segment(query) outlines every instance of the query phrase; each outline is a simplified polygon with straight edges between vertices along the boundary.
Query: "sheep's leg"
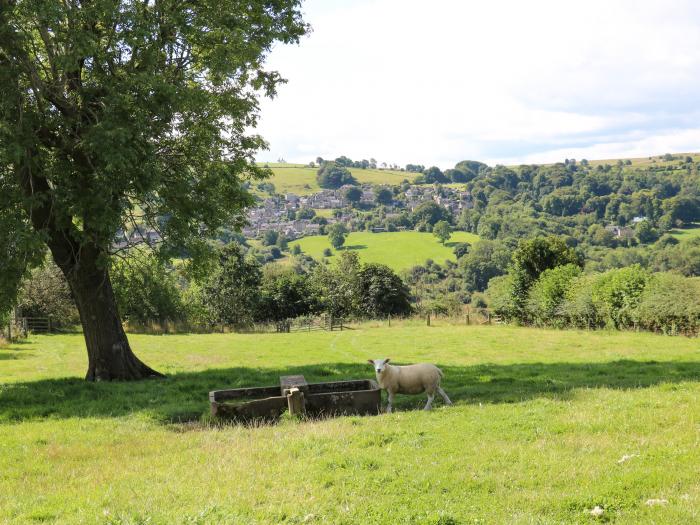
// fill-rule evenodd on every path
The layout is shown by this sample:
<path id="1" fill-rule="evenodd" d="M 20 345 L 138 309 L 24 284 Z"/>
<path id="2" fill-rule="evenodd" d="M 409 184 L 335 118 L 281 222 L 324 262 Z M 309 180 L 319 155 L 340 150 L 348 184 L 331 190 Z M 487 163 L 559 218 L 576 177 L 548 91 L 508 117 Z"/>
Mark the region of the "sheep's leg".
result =
<path id="1" fill-rule="evenodd" d="M 431 410 L 432 408 L 432 403 L 434 399 L 435 396 L 434 393 L 432 394 L 428 394 L 428 399 L 426 404 L 424 408 L 424 410 Z"/>
<path id="2" fill-rule="evenodd" d="M 452 403 L 451 401 L 444 390 L 440 387 L 438 387 L 437 391 L 441 396 L 446 404 L 448 405 L 452 405 Z"/>
<path id="3" fill-rule="evenodd" d="M 392 412 L 392 408 L 394 396 L 393 392 L 387 391 L 388 399 L 386 411 L 387 413 L 391 413 Z"/>

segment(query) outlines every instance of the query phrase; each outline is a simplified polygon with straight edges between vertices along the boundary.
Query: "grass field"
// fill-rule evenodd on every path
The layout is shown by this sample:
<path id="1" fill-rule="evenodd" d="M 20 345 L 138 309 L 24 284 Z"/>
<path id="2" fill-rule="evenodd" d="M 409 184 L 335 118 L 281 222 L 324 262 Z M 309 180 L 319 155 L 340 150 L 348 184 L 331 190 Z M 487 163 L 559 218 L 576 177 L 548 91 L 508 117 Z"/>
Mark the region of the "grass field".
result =
<path id="1" fill-rule="evenodd" d="M 203 524 L 467 524 L 644 523 L 669 524 L 700 522 L 700 354 L 698 340 L 632 333 L 555 331 L 497 326 L 452 326 L 438 320 L 430 327 L 414 322 L 359 326 L 342 332 L 249 335 L 131 336 L 133 347 L 148 363 L 169 374 L 167 379 L 125 384 L 88 384 L 80 379 L 87 365 L 80 335 L 41 336 L 0 350 L 0 523 Z M 207 392 L 213 389 L 276 383 L 280 374 L 301 373 L 313 381 L 371 377 L 366 358 L 389 356 L 397 363 L 433 361 L 445 371 L 444 386 L 456 405 L 422 412 L 423 397 L 400 396 L 395 414 L 249 427 L 212 425 L 207 419 Z M 595 505 L 605 509 L 599 519 L 589 515 Z M 645 503 L 653 499 L 666 501 L 653 506 Z"/>
<path id="2" fill-rule="evenodd" d="M 304 195 L 322 191 L 316 181 L 316 174 L 319 168 L 311 168 L 295 164 L 268 164 L 274 175 L 265 181 L 273 183 L 278 193 L 294 193 L 298 195 Z M 348 168 L 359 183 L 395 185 L 399 184 L 405 179 L 412 180 L 416 174 L 391 170 L 368 169 Z"/>
<path id="3" fill-rule="evenodd" d="M 669 233 L 681 241 L 688 241 L 700 237 L 700 224 L 695 223 L 689 227 L 679 229 L 671 230 Z"/>
<path id="4" fill-rule="evenodd" d="M 442 245 L 432 233 L 409 231 L 399 232 L 373 233 L 365 232 L 353 232 L 348 235 L 343 250 L 352 250 L 357 252 L 363 262 L 372 262 L 385 264 L 398 271 L 410 268 L 415 265 L 422 264 L 429 258 L 439 263 L 443 263 L 447 260 L 456 260 L 453 251 L 454 245 L 459 242 L 467 242 L 472 243 L 478 240 L 478 236 L 467 232 L 458 231 L 453 233 L 449 241 Z M 327 236 L 310 236 L 291 243 L 291 245 L 299 244 L 304 253 L 318 259 L 323 258 L 323 250 L 331 247 Z M 338 253 L 333 249 L 333 254 Z"/>

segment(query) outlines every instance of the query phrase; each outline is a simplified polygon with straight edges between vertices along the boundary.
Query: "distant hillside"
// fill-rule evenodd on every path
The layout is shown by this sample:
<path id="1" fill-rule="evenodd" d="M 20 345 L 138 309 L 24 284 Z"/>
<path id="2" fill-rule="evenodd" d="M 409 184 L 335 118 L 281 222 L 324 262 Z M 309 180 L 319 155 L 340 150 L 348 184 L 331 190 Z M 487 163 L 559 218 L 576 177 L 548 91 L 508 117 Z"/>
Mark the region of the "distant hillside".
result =
<path id="1" fill-rule="evenodd" d="M 273 184 L 277 193 L 283 194 L 292 193 L 299 195 L 311 194 L 321 190 L 316 181 L 317 166 L 312 168 L 301 164 L 275 164 L 268 164 L 273 173 L 273 177 L 265 181 Z M 348 168 L 360 184 L 366 183 L 380 185 L 394 185 L 399 184 L 405 179 L 412 180 L 416 174 L 393 170 L 383 169 L 374 169 Z"/>
<path id="2" fill-rule="evenodd" d="M 281 163 L 265 163 L 273 171 L 273 176 L 265 181 L 274 184 L 276 192 L 281 194 L 292 193 L 299 195 L 306 195 L 321 191 L 315 179 L 318 167 L 309 167 L 303 164 Z M 684 164 L 688 157 L 694 162 L 700 162 L 700 153 L 678 153 L 646 157 L 632 158 L 590 160 L 586 161 L 591 168 L 608 165 L 613 166 L 627 166 L 635 168 L 671 168 L 676 165 Z M 399 184 L 404 180 L 413 181 L 419 174 L 414 172 L 386 169 L 374 169 L 348 168 L 360 184 L 393 185 Z M 557 163 L 550 164 L 531 164 L 535 166 L 553 166 Z M 521 165 L 513 165 L 508 168 L 515 168 Z"/>

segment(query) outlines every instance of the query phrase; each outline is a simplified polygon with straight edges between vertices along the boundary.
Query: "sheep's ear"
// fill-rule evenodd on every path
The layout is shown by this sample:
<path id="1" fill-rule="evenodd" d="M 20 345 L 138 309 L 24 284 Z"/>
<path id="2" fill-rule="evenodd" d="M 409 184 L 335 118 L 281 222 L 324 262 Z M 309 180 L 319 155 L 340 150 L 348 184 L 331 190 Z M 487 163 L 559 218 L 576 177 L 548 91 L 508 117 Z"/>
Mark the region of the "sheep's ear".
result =
<path id="1" fill-rule="evenodd" d="M 368 358 L 367 362 L 373 365 L 375 364 L 374 361 L 375 360 L 369 359 Z"/>
<path id="2" fill-rule="evenodd" d="M 386 363 L 390 362 L 390 358 L 386 358 L 384 361 L 384 363 Z"/>

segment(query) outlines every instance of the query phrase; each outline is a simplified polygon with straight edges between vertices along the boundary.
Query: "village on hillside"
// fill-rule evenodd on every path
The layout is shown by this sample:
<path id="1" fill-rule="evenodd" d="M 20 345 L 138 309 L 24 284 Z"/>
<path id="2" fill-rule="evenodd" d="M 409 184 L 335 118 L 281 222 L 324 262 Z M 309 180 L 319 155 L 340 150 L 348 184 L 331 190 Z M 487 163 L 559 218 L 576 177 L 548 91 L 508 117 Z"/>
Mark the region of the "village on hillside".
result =
<path id="1" fill-rule="evenodd" d="M 291 240 L 304 236 L 320 234 L 322 224 L 341 222 L 348 225 L 360 211 L 352 208 L 353 204 L 364 210 L 375 208 L 380 205 L 377 201 L 377 187 L 370 185 L 360 186 L 361 196 L 356 203 L 351 203 L 346 196 L 348 190 L 356 186 L 346 185 L 336 189 L 326 189 L 310 195 L 301 196 L 291 193 L 269 197 L 248 211 L 248 225 L 241 231 L 246 238 L 259 238 L 271 229 Z M 411 185 L 404 191 L 394 195 L 390 202 L 382 204 L 386 211 L 385 219 L 397 218 L 401 212 L 414 210 L 423 203 L 432 201 L 448 210 L 456 216 L 464 209 L 470 209 L 473 205 L 470 191 L 444 186 Z M 302 210 L 337 210 L 328 217 L 310 216 Z M 374 228 L 378 231 L 386 231 L 382 228 Z"/>

